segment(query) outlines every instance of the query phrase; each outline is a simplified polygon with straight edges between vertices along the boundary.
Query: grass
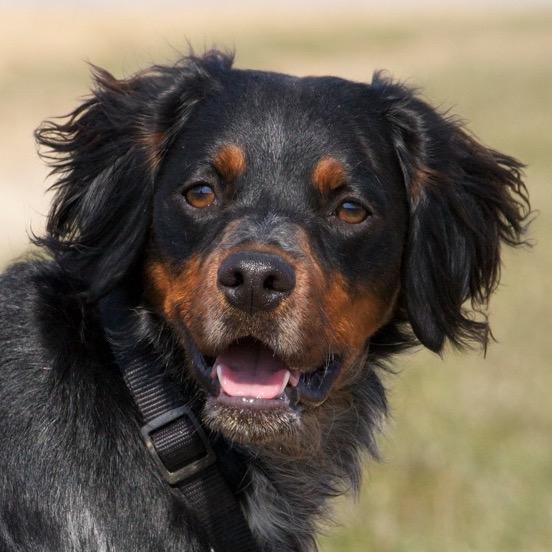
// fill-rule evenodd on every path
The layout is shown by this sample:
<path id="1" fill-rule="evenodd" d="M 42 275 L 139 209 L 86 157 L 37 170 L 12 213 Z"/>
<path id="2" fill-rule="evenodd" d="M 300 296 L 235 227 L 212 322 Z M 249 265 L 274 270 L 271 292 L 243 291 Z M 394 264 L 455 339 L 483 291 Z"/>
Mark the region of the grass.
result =
<path id="1" fill-rule="evenodd" d="M 399 361 L 399 375 L 387 378 L 393 414 L 381 445 L 384 462 L 367 464 L 365 484 L 357 502 L 339 500 L 337 518 L 344 526 L 331 528 L 320 541 L 322 551 L 446 552 L 545 552 L 552 542 L 552 406 L 552 341 L 546 333 L 552 313 L 552 255 L 548 241 L 552 238 L 552 134 L 549 129 L 552 116 L 552 11 L 421 13 L 408 14 L 379 12 L 299 13 L 247 11 L 235 8 L 212 15 L 200 10 L 159 14 L 104 12 L 84 15 L 78 11 L 2 11 L 0 21 L 0 125 L 2 213 L 0 259 L 2 263 L 24 250 L 29 219 L 39 231 L 48 200 L 43 195 L 45 171 L 35 156 L 31 135 L 33 127 L 45 117 L 69 111 L 87 87 L 87 58 L 119 74 L 128 74 L 147 63 L 174 59 L 176 49 L 186 50 L 185 36 L 199 49 L 212 43 L 237 47 L 237 64 L 304 74 L 333 74 L 368 81 L 374 68 L 387 68 L 398 78 L 422 87 L 427 98 L 444 108 L 451 106 L 470 122 L 470 127 L 482 141 L 528 162 L 527 178 L 534 205 L 541 213 L 532 227 L 533 251 L 505 252 L 503 283 L 490 308 L 494 331 L 499 342 L 491 347 L 485 360 L 480 354 L 447 354 L 443 360 L 423 351 Z"/>

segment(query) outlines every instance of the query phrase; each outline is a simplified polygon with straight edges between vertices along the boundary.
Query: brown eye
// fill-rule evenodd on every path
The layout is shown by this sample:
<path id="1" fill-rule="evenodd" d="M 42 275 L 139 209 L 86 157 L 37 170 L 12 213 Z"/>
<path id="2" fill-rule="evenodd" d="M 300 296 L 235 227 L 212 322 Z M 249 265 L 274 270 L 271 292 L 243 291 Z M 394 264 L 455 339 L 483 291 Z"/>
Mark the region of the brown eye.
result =
<path id="1" fill-rule="evenodd" d="M 201 209 L 208 207 L 214 203 L 216 199 L 216 195 L 212 187 L 207 184 L 201 183 L 188 188 L 185 192 L 184 196 L 187 202 L 192 206 L 196 208 Z"/>
<path id="2" fill-rule="evenodd" d="M 369 214 L 368 210 L 359 203 L 354 201 L 345 201 L 338 206 L 335 212 L 336 216 L 341 220 L 349 224 L 358 224 L 362 222 L 366 219 Z"/>

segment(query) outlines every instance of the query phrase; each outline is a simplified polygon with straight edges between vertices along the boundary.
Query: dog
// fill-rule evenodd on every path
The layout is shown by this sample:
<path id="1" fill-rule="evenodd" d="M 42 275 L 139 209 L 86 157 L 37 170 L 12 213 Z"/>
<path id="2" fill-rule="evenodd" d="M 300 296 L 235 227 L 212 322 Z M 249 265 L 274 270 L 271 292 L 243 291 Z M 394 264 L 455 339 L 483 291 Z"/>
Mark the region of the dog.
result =
<path id="1" fill-rule="evenodd" d="M 205 534 L 203 518 L 162 477 L 139 432 L 144 422 L 122 375 L 118 345 L 144 366 L 157 370 L 195 411 L 258 550 L 269 552 L 316 550 L 315 532 L 328 515 L 330 498 L 359 487 L 362 457 L 377 457 L 376 438 L 388 410 L 381 375 L 396 354 L 419 344 L 439 354 L 447 342 L 456 347 L 485 346 L 492 337 L 484 310 L 499 281 L 501 244 L 524 244 L 530 206 L 520 161 L 481 145 L 454 117 L 437 112 L 413 90 L 378 72 L 369 85 L 332 77 L 303 77 L 234 68 L 232 56 L 215 50 L 200 56 L 190 55 L 171 66 L 154 66 L 122 81 L 95 67 L 93 93 L 64 119 L 44 123 L 35 133 L 42 153 L 53 169 L 55 194 L 44 234 L 33 239 L 43 252 L 10 266 L 1 278 L 0 451 L 0 549 L 4 551 L 200 551 L 214 549 Z M 143 345 L 149 347 L 148 359 L 141 358 Z"/>

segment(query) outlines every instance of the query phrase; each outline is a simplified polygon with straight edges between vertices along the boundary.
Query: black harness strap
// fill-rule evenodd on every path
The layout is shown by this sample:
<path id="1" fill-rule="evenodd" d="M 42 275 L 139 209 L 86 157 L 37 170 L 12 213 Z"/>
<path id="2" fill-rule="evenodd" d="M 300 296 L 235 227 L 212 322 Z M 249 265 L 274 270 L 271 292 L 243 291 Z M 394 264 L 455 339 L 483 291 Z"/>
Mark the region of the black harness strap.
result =
<path id="1" fill-rule="evenodd" d="M 260 549 L 255 542 L 238 501 L 220 472 L 216 456 L 206 435 L 191 408 L 181 395 L 176 384 L 171 382 L 166 376 L 164 363 L 151 349 L 150 344 L 129 339 L 131 310 L 125 308 L 126 303 L 122 292 L 115 291 L 102 301 L 101 308 L 104 327 L 116 360 L 122 371 L 125 382 L 143 420 L 142 437 L 161 474 L 170 485 L 181 492 L 192 513 L 201 522 L 213 552 L 256 552 Z"/>

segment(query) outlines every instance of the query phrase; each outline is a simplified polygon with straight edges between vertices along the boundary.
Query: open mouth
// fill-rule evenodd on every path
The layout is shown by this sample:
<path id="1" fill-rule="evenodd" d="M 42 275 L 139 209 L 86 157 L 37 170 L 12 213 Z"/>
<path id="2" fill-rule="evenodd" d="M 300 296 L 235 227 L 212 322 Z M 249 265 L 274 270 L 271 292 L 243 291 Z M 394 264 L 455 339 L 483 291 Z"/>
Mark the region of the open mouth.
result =
<path id="1" fill-rule="evenodd" d="M 211 396 L 215 398 L 219 404 L 240 409 L 265 410 L 296 408 L 299 404 L 304 403 L 315 406 L 324 402 L 339 372 L 341 365 L 340 358 L 333 356 L 329 357 L 323 365 L 308 371 L 300 370 L 292 368 L 267 345 L 252 337 L 241 338 L 233 342 L 215 357 L 209 357 L 202 355 L 193 342 L 192 338 L 188 335 L 187 349 L 190 354 L 194 371 Z"/>

